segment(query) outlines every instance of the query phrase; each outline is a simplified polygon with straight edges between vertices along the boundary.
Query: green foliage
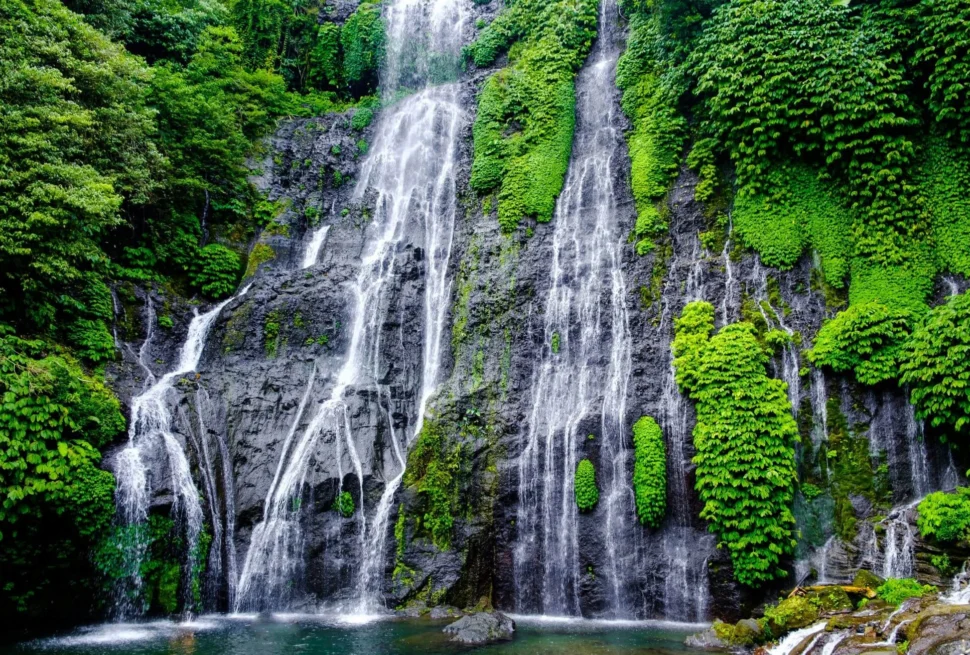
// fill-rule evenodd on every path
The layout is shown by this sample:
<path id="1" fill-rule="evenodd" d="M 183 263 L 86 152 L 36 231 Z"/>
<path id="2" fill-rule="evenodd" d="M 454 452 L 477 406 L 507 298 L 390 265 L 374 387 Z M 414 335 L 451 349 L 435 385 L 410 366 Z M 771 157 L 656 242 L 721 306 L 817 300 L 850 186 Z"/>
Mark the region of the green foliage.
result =
<path id="1" fill-rule="evenodd" d="M 193 272 L 192 281 L 206 296 L 217 300 L 230 296 L 235 290 L 238 283 L 241 269 L 241 259 L 238 253 L 218 243 L 207 244 L 201 251 L 198 268 Z"/>
<path id="2" fill-rule="evenodd" d="M 422 504 L 421 526 L 430 536 L 435 546 L 444 551 L 450 548 L 455 515 L 458 509 L 458 491 L 461 454 L 461 444 L 451 443 L 446 432 L 446 423 L 429 417 L 425 422 L 414 446 L 409 454 L 404 480 L 404 484 L 415 489 Z"/>
<path id="3" fill-rule="evenodd" d="M 561 338 L 559 332 L 554 332 L 551 338 L 551 350 L 553 354 L 557 354 L 560 352 L 561 342 Z"/>
<path id="4" fill-rule="evenodd" d="M 761 177 L 760 191 L 741 190 L 736 199 L 732 216 L 735 232 L 743 243 L 759 253 L 764 264 L 781 269 L 791 269 L 808 247 L 818 253 L 820 265 L 827 283 L 836 288 L 842 288 L 848 275 L 851 258 L 851 219 L 830 188 L 819 181 L 818 176 L 805 166 L 777 167 Z"/>
<path id="5" fill-rule="evenodd" d="M 578 464 L 575 472 L 574 489 L 576 504 L 580 511 L 585 512 L 593 509 L 599 501 L 599 491 L 597 486 L 595 469 L 592 463 L 589 459 L 583 459 Z"/>
<path id="6" fill-rule="evenodd" d="M 964 434 L 970 426 L 970 320 L 970 294 L 951 296 L 946 303 L 931 310 L 914 330 L 912 336 L 905 344 L 900 366 L 902 383 L 911 386 L 911 398 L 919 418 L 928 419 L 933 426 L 946 426 Z"/>
<path id="7" fill-rule="evenodd" d="M 345 518 L 349 518 L 354 514 L 355 508 L 353 497 L 349 492 L 343 490 L 336 498 L 334 502 L 334 510 L 340 513 Z"/>
<path id="8" fill-rule="evenodd" d="M 634 462 L 633 485 L 638 518 L 642 524 L 657 527 L 662 520 L 666 510 L 666 450 L 661 428 L 652 417 L 643 416 L 633 425 Z"/>
<path id="9" fill-rule="evenodd" d="M 84 588 L 87 552 L 109 528 L 114 514 L 114 479 L 111 474 L 96 467 L 101 455 L 97 450 L 123 432 L 125 424 L 118 401 L 100 381 L 87 375 L 71 355 L 40 340 L 23 340 L 12 335 L 9 327 L 0 325 L 0 512 L 0 565 L 6 574 L 0 593 L 0 613 L 14 610 L 60 614 L 77 611 L 71 607 L 71 598 Z"/>
<path id="10" fill-rule="evenodd" d="M 906 130 L 915 124 L 917 113 L 904 69 L 903 52 L 883 22 L 869 18 L 866 13 L 829 0 L 735 0 L 721 7 L 706 27 L 690 60 L 708 119 L 705 129 L 725 147 L 736 165 L 740 185 L 758 193 L 769 169 L 791 157 L 824 162 L 829 172 L 844 181 L 850 208 L 862 217 L 853 230 L 856 253 L 879 264 L 894 265 L 909 259 L 909 239 L 925 226 L 912 179 L 913 145 Z"/>
<path id="11" fill-rule="evenodd" d="M 753 325 L 744 321 L 726 326 L 713 337 L 714 311 L 710 304 L 700 301 L 689 303 L 676 323 L 674 346 L 677 385 L 696 403 L 697 423 L 694 432 L 697 472 L 696 487 L 704 504 L 701 514 L 731 553 L 735 576 L 743 585 L 756 586 L 785 575 L 780 566 L 782 557 L 795 547 L 793 507 L 795 473 L 794 442 L 799 432 L 792 416 L 784 382 L 769 378 L 765 369 L 768 358 L 760 345 Z"/>
<path id="12" fill-rule="evenodd" d="M 77 300 L 92 275 L 103 275 L 109 263 L 99 241 L 123 221 L 119 211 L 125 198 L 143 203 L 157 186 L 156 173 L 162 161 L 155 144 L 152 114 L 146 103 L 147 68 L 138 59 L 131 57 L 54 0 L 33 0 L 26 2 L 8 2 L 0 6 L 0 149 L 0 255 L 3 261 L 0 277 L 0 320 L 10 320 L 28 329 L 52 330 L 56 321 L 75 317 L 94 320 Z"/>
<path id="13" fill-rule="evenodd" d="M 363 106 L 355 111 L 351 119 L 351 128 L 359 131 L 364 129 L 370 125 L 374 117 L 374 113 L 372 109 Z"/>
<path id="14" fill-rule="evenodd" d="M 385 52 L 385 30 L 380 11 L 380 2 L 373 0 L 364 0 L 346 21 L 341 32 L 341 44 L 343 52 L 343 80 L 358 96 L 371 92 L 377 88 L 378 74 Z"/>
<path id="15" fill-rule="evenodd" d="M 875 301 L 861 304 L 853 304 L 846 310 L 824 324 L 817 335 L 814 347 L 806 353 L 809 359 L 818 366 L 826 366 L 837 372 L 853 372 L 857 380 L 865 384 L 875 384 L 897 378 L 903 346 L 909 334 L 910 313 L 893 310 Z"/>
<path id="16" fill-rule="evenodd" d="M 597 0 L 519 0 L 504 9 L 494 21 L 485 28 L 466 54 L 479 67 L 489 66 L 504 50 L 509 52 L 509 65 L 486 79 L 478 100 L 478 112 L 473 130 L 474 154 L 470 184 L 481 195 L 498 189 L 498 218 L 503 231 L 512 232 L 524 216 L 543 222 L 551 220 L 557 197 L 562 188 L 571 151 L 575 122 L 575 100 L 574 77 L 591 46 L 597 19 Z"/>
<path id="17" fill-rule="evenodd" d="M 919 24 L 920 36 L 915 62 L 929 70 L 924 86 L 929 93 L 927 105 L 937 121 L 951 134 L 965 143 L 970 143 L 970 91 L 967 84 L 970 79 L 970 32 L 966 27 L 970 22 L 970 7 L 960 0 L 922 0 L 919 4 Z"/>
<path id="18" fill-rule="evenodd" d="M 918 508 L 918 526 L 921 536 L 926 539 L 932 539 L 938 542 L 950 543 L 960 541 L 970 541 L 970 487 L 960 487 L 954 493 L 936 492 L 930 494 L 921 501 Z"/>
<path id="19" fill-rule="evenodd" d="M 898 578 L 889 578 L 876 590 L 878 597 L 893 606 L 898 606 L 907 599 L 912 598 L 917 598 L 936 591 L 936 588 L 930 585 L 921 585 L 917 580 L 910 578 L 896 579 Z"/>
<path id="20" fill-rule="evenodd" d="M 929 214 L 933 241 L 934 254 L 939 263 L 940 269 L 970 277 L 970 195 L 966 192 L 970 185 L 970 154 L 966 148 L 956 147 L 940 138 L 931 138 L 927 143 L 920 178 L 926 208 Z"/>
<path id="21" fill-rule="evenodd" d="M 660 77 L 669 71 L 663 67 L 657 52 L 657 43 L 660 31 L 656 15 L 636 14 L 631 22 L 631 31 L 626 50 L 617 63 L 616 83 L 623 93 L 621 106 L 633 125 L 627 136 L 631 166 L 631 187 L 637 210 L 635 237 L 642 240 L 655 235 L 667 228 L 656 204 L 663 199 L 677 175 L 686 135 L 686 122 L 678 111 L 676 93 Z"/>

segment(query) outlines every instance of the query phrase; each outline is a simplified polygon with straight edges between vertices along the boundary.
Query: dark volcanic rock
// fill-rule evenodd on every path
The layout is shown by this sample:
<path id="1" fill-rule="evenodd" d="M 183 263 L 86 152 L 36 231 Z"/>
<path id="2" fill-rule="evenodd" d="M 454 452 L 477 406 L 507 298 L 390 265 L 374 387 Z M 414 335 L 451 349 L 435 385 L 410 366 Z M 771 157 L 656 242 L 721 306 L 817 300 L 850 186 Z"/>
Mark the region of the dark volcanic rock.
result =
<path id="1" fill-rule="evenodd" d="M 510 640 L 514 637 L 515 627 L 514 621 L 500 612 L 480 612 L 463 617 L 457 621 L 445 627 L 443 631 L 453 635 L 452 641 L 473 645 L 480 645 L 500 641 Z"/>

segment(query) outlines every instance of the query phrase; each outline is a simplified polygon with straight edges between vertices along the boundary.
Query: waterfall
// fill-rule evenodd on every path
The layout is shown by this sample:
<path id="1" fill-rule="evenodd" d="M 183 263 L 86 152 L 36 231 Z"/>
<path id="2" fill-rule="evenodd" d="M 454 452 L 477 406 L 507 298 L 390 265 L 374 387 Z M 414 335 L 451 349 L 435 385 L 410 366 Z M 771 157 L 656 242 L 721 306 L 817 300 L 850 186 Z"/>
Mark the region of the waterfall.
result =
<path id="1" fill-rule="evenodd" d="M 185 529 L 190 570 L 203 520 L 203 511 L 184 450 L 172 433 L 172 409 L 168 396 L 176 379 L 195 370 L 201 357 L 209 330 L 222 309 L 233 300 L 249 291 L 247 286 L 238 295 L 222 302 L 204 314 L 196 313 L 190 323 L 176 368 L 156 381 L 150 376 L 151 385 L 144 393 L 132 399 L 128 446 L 114 459 L 114 471 L 117 481 L 115 499 L 122 525 L 134 528 L 148 519 L 150 480 L 144 461 L 145 456 L 160 449 L 165 453 L 170 473 L 173 496 L 172 514 L 179 518 Z M 135 588 L 119 593 L 123 600 L 116 609 L 121 618 L 138 611 L 130 602 L 130 596 L 139 594 L 141 589 L 140 566 L 146 545 L 143 539 L 135 539 L 126 556 L 126 564 L 131 575 L 128 581 Z M 153 328 L 149 327 L 148 337 L 139 352 L 139 361 L 143 361 L 144 352 Z M 153 317 L 152 305 L 149 301 L 149 318 Z"/>
<path id="2" fill-rule="evenodd" d="M 602 526 L 605 551 L 604 567 L 596 573 L 606 576 L 612 615 L 619 617 L 630 613 L 624 587 L 629 584 L 634 502 L 630 484 L 626 400 L 631 368 L 631 340 L 622 259 L 625 237 L 618 222 L 616 160 L 624 155 L 622 124 L 613 81 L 619 46 L 614 37 L 616 5 L 608 0 L 601 3 L 600 34 L 592 54 L 577 83 L 577 132 L 568 173 L 555 213 L 549 289 L 545 301 L 544 350 L 532 384 L 532 407 L 518 464 L 519 496 L 514 572 L 517 610 L 557 615 L 579 615 L 579 519 L 574 497 L 574 474 L 588 431 L 599 430 L 592 440 L 601 448 L 597 479 L 603 491 L 600 510 L 605 513 Z"/>
<path id="3" fill-rule="evenodd" d="M 276 477 L 265 502 L 263 521 L 255 527 L 239 581 L 235 609 L 280 609 L 286 606 L 302 560 L 302 536 L 299 510 L 309 464 L 322 435 L 332 437 L 347 454 L 358 479 L 361 565 L 357 575 L 355 605 L 344 609 L 360 613 L 382 609 L 381 589 L 385 559 L 385 543 L 394 496 L 403 478 L 407 448 L 420 430 L 428 401 L 440 380 L 442 341 L 451 293 L 448 272 L 456 211 L 456 174 L 460 133 L 468 118 L 460 108 L 458 84 L 430 85 L 432 59 L 435 73 L 441 74 L 441 61 L 452 60 L 456 74 L 466 17 L 462 0 L 397 0 L 385 8 L 389 56 L 382 83 L 385 97 L 391 99 L 404 89 L 418 91 L 390 107 L 380 116 L 374 141 L 354 191 L 355 200 L 362 203 L 365 193 L 377 195 L 375 213 L 367 229 L 372 230 L 357 276 L 351 286 L 352 325 L 350 346 L 329 398 L 317 408 L 304 431 L 283 449 Z M 417 405 L 409 410 L 414 426 L 402 435 L 391 420 L 391 388 L 383 381 L 382 332 L 407 245 L 411 241 L 422 247 L 425 272 L 423 306 L 423 365 Z M 346 398 L 360 387 L 373 390 L 385 419 L 395 472 L 384 474 L 384 487 L 370 522 L 365 511 L 363 462 L 359 458 Z"/>
<path id="4" fill-rule="evenodd" d="M 307 246 L 302 262 L 301 268 L 307 268 L 312 266 L 317 263 L 320 251 L 325 241 L 330 229 L 329 225 L 321 227 L 314 231 L 310 242 Z"/>
<path id="5" fill-rule="evenodd" d="M 721 255 L 725 273 L 725 284 L 724 295 L 720 304 L 721 320 L 721 325 L 726 326 L 731 322 L 732 316 L 731 309 L 739 304 L 737 295 L 740 290 L 738 282 L 735 278 L 734 269 L 734 265 L 731 259 L 731 254 L 733 230 L 733 219 L 730 213 L 728 215 L 728 227 L 727 234 Z"/>

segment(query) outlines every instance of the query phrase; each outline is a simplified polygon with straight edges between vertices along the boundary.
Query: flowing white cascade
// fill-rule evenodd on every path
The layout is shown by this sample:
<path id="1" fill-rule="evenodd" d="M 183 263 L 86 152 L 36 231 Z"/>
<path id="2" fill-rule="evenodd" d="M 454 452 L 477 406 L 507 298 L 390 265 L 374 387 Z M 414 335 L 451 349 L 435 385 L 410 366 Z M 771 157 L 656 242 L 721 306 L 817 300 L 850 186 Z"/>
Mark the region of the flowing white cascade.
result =
<path id="1" fill-rule="evenodd" d="M 962 570 L 954 577 L 951 592 L 943 597 L 944 602 L 949 604 L 970 605 L 970 563 L 965 562 Z"/>
<path id="2" fill-rule="evenodd" d="M 304 255 L 301 268 L 307 268 L 316 264 L 318 260 L 321 249 L 326 240 L 331 226 L 327 225 L 319 228 L 314 231 L 310 242 L 307 246 Z"/>
<path id="3" fill-rule="evenodd" d="M 760 313 L 769 327 L 780 329 L 788 334 L 790 338 L 794 336 L 794 331 L 784 323 L 782 308 L 775 308 L 770 304 L 768 289 L 768 273 L 760 261 L 760 257 L 756 255 L 752 271 L 754 291 Z M 800 405 L 800 360 L 797 346 L 792 338 L 782 348 L 781 367 L 781 372 L 776 371 L 776 375 L 785 381 L 788 388 L 787 392 L 793 416 L 797 416 Z"/>
<path id="4" fill-rule="evenodd" d="M 720 303 L 721 323 L 722 327 L 728 325 L 733 317 L 731 309 L 739 305 L 740 285 L 734 274 L 734 266 L 731 256 L 733 229 L 733 218 L 729 212 L 727 236 L 722 250 L 721 257 L 725 272 L 725 284 L 724 295 Z"/>
<path id="5" fill-rule="evenodd" d="M 569 170 L 555 213 L 550 284 L 545 303 L 545 350 L 532 383 L 532 408 L 518 465 L 519 479 L 518 537 L 515 550 L 516 610 L 554 615 L 579 615 L 578 513 L 574 497 L 574 474 L 588 428 L 598 430 L 593 436 L 600 446 L 601 462 L 598 478 L 603 492 L 605 567 L 596 574 L 606 576 L 612 615 L 619 617 L 630 613 L 623 589 L 630 575 L 634 505 L 628 470 L 626 399 L 631 369 L 631 337 L 626 305 L 627 295 L 621 260 L 625 237 L 617 221 L 616 158 L 623 156 L 623 136 L 613 82 L 619 48 L 613 37 L 616 3 L 606 0 L 601 5 L 599 40 L 577 83 L 577 134 Z"/>
<path id="6" fill-rule="evenodd" d="M 192 317 L 176 368 L 155 381 L 153 376 L 148 379 L 154 381 L 146 391 L 132 400 L 128 445 L 114 460 L 114 472 L 117 480 L 115 498 L 121 520 L 124 526 L 138 526 L 148 519 L 150 481 L 143 457 L 148 452 L 157 452 L 160 448 L 166 455 L 170 472 L 173 497 L 172 513 L 184 522 L 189 560 L 191 566 L 203 520 L 203 511 L 184 450 L 172 432 L 172 409 L 169 393 L 176 379 L 195 370 L 201 357 L 209 330 L 223 308 L 233 300 L 249 291 L 247 286 L 238 295 L 224 301 L 205 313 Z M 140 591 L 141 583 L 139 570 L 144 551 L 144 540 L 136 539 L 132 552 L 126 555 L 127 563 L 132 576 L 135 595 Z M 122 617 L 136 610 L 129 602 L 122 602 L 118 609 Z M 139 353 L 140 362 L 144 353 L 144 344 Z M 149 319 L 154 316 L 149 302 Z"/>
<path id="7" fill-rule="evenodd" d="M 369 522 L 364 507 L 358 508 L 362 561 L 357 577 L 355 605 L 343 609 L 363 614 L 384 609 L 381 594 L 386 538 L 393 499 L 403 477 L 407 447 L 420 430 L 427 402 L 440 381 L 442 342 L 451 290 L 448 272 L 456 210 L 456 171 L 460 133 L 468 118 L 460 108 L 458 84 L 429 86 L 429 59 L 457 61 L 467 18 L 463 0 L 397 0 L 385 8 L 389 54 L 383 84 L 386 97 L 405 88 L 423 89 L 386 110 L 379 120 L 374 143 L 354 191 L 360 201 L 366 192 L 377 192 L 376 209 L 369 229 L 373 231 L 351 290 L 353 313 L 350 348 L 329 398 L 318 407 L 301 435 L 288 437 L 264 507 L 264 520 L 255 527 L 238 586 L 235 609 L 284 609 L 302 563 L 302 536 L 299 509 L 310 461 L 323 434 L 333 435 L 342 455 L 345 449 L 358 480 L 360 498 L 364 500 L 364 474 L 345 398 L 353 388 L 372 387 L 386 415 L 390 404 L 390 389 L 382 382 L 382 331 L 406 243 L 416 233 L 424 252 L 425 278 L 423 334 L 423 369 L 414 425 L 409 434 L 399 434 L 388 419 L 388 435 L 396 471 L 385 477 L 384 490 Z M 291 432 L 301 420 L 298 415 Z"/>
<path id="8" fill-rule="evenodd" d="M 826 622 L 820 622 L 810 626 L 794 631 L 788 634 L 780 643 L 768 649 L 768 655 L 788 655 L 797 647 L 807 639 L 820 633 L 825 629 Z M 806 652 L 810 649 L 806 649 Z"/>

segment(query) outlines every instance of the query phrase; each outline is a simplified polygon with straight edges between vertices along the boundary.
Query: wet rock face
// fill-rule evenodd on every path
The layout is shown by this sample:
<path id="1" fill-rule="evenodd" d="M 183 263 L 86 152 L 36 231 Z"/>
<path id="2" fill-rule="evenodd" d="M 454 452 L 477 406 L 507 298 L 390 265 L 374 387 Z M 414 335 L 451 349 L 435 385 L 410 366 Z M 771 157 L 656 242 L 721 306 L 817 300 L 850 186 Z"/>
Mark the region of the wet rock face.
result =
<path id="1" fill-rule="evenodd" d="M 200 490 L 203 468 L 211 467 L 218 497 L 215 514 L 206 506 L 208 523 L 218 522 L 232 538 L 224 542 L 214 608 L 226 609 L 255 526 L 263 520 L 267 494 L 294 439 L 301 438 L 332 391 L 351 345 L 352 301 L 349 291 L 373 232 L 374 192 L 354 187 L 364 158 L 359 142 L 372 143 L 375 127 L 355 132 L 348 114 L 283 122 L 271 140 L 253 181 L 280 207 L 279 227 L 259 238 L 275 255 L 260 267 L 247 294 L 227 305 L 212 328 L 197 373 L 185 377 L 171 394 L 177 406 L 173 428 L 186 449 Z M 451 294 L 442 359 L 443 382 L 428 411 L 448 426 L 448 447 L 460 449 L 450 549 L 441 551 L 418 526 L 427 502 L 417 488 L 403 486 L 393 501 L 406 517 L 396 544 L 394 511 L 388 528 L 382 586 L 388 608 L 406 604 L 472 606 L 485 597 L 504 610 L 531 611 L 539 592 L 534 579 L 515 579 L 521 455 L 533 408 L 533 386 L 541 353 L 549 349 L 543 325 L 556 225 L 525 222 L 515 235 L 500 234 L 493 201 L 484 202 L 467 187 L 472 158 L 471 124 L 465 124 L 459 145 L 457 190 L 459 203 L 448 274 Z M 806 349 L 826 316 L 834 313 L 813 281 L 810 256 L 785 273 L 764 268 L 755 256 L 721 240 L 704 248 L 698 234 L 722 230 L 694 198 L 696 176 L 685 167 L 668 195 L 669 232 L 648 256 L 636 256 L 632 242 L 621 249 L 632 346 L 624 431 L 643 414 L 658 418 L 667 442 L 668 518 L 658 530 L 637 526 L 629 534 L 631 558 L 619 575 L 622 594 L 639 598 L 633 617 L 705 619 L 690 613 L 702 606 L 706 616 L 735 621 L 764 596 L 735 584 L 729 556 L 697 517 L 701 508 L 694 489 L 691 405 L 671 390 L 670 348 L 674 320 L 690 300 L 705 299 L 715 306 L 718 326 L 753 316 L 799 335 Z M 303 495 L 291 507 L 302 526 L 302 564 L 288 605 L 297 608 L 351 597 L 363 554 L 363 521 L 372 519 L 385 484 L 401 471 L 392 436 L 414 434 L 423 356 L 423 304 L 428 259 L 419 225 L 407 225 L 393 282 L 382 299 L 387 308 L 375 357 L 383 363 L 374 380 L 359 380 L 345 391 L 346 419 L 361 468 L 356 468 L 343 435 L 333 429 L 320 431 L 308 461 Z M 909 498 L 920 486 L 942 485 L 945 455 L 931 440 L 926 475 L 912 469 L 906 406 L 900 390 L 860 391 L 841 379 L 810 377 L 799 347 L 774 355 L 769 371 L 787 381 L 808 443 L 816 440 L 828 399 L 833 398 L 851 427 L 872 435 L 874 457 L 884 450 L 895 500 Z M 155 329 L 146 343 L 146 292 L 137 289 L 122 310 L 140 319 L 118 318 L 133 328 L 121 332 L 123 360 L 109 369 L 111 383 L 126 404 L 142 389 L 150 371 L 156 377 L 174 366 L 192 312 L 188 303 L 153 292 L 153 306 L 167 306 L 174 324 L 170 330 Z M 587 616 L 605 616 L 612 603 L 604 501 L 577 520 L 579 612 Z M 852 575 L 872 548 L 866 532 L 831 554 L 829 575 Z M 613 473 L 600 439 L 580 442 L 578 457 L 593 461 L 602 489 L 614 475 L 632 476 L 632 455 L 624 470 Z M 150 466 L 155 507 L 165 508 L 173 503 L 166 461 L 161 455 Z M 471 116 L 484 72 L 461 82 L 460 102 Z M 314 228 L 330 226 L 317 262 L 301 269 Z M 626 197 L 618 203 L 618 221 L 626 232 L 636 220 Z M 627 159 L 617 155 L 611 172 L 626 196 Z M 333 508 L 341 490 L 350 493 L 355 511 L 347 517 Z M 877 510 L 861 496 L 850 504 L 860 522 Z M 580 434 L 598 434 L 599 420 L 593 416 L 579 425 Z M 545 564 L 541 553 L 528 567 L 540 572 Z M 356 3 L 337 2 L 337 13 L 348 13 Z M 380 381 L 386 395 L 374 394 L 372 381 Z M 923 574 L 927 557 L 917 555 L 917 568 Z M 608 343 L 592 358 L 608 358 Z M 497 7 L 477 7 L 483 16 Z"/>

